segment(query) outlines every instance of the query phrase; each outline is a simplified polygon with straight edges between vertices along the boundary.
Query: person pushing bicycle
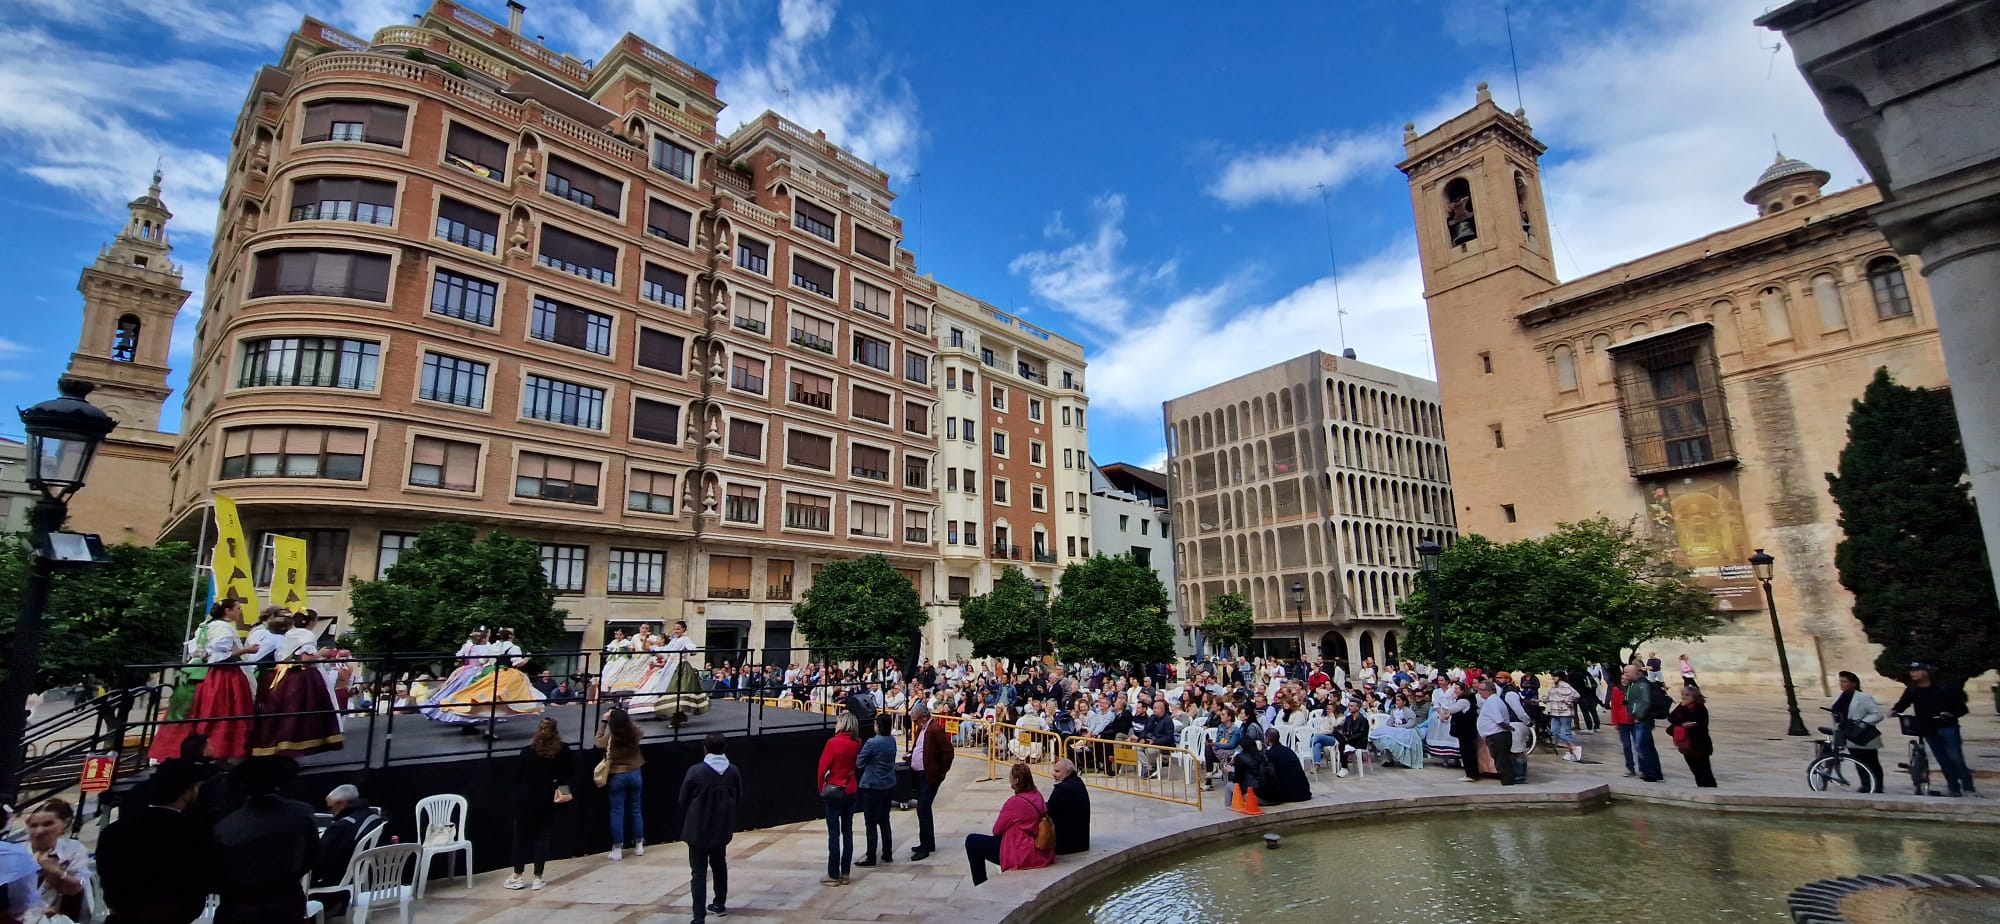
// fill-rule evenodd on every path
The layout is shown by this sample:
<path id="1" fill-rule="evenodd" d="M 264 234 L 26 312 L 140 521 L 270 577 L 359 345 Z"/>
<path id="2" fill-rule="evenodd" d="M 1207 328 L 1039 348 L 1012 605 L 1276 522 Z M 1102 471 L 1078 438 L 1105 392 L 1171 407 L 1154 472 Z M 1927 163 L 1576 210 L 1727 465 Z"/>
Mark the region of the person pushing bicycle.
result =
<path id="1" fill-rule="evenodd" d="M 1968 713 L 1967 697 L 1961 688 L 1938 686 L 1932 681 L 1932 667 L 1924 662 L 1910 663 L 1906 690 L 1890 711 L 1897 716 L 1910 715 L 1914 728 L 1931 750 L 1947 783 L 1949 797 L 1977 795 L 1971 773 L 1964 761 L 1958 719 Z"/>

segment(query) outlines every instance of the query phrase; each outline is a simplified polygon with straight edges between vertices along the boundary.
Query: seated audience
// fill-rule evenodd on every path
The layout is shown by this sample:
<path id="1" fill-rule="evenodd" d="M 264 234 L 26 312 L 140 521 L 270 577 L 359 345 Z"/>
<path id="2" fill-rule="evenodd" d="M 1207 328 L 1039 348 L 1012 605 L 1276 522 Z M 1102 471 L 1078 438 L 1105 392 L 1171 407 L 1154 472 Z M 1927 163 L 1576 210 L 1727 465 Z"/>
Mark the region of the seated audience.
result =
<path id="1" fill-rule="evenodd" d="M 1260 803 L 1265 805 L 1307 801 L 1311 799 L 1310 786 L 1299 758 L 1293 750 L 1282 743 L 1283 733 L 1274 728 L 1266 731 L 1265 768 L 1263 778 L 1255 790 Z"/>

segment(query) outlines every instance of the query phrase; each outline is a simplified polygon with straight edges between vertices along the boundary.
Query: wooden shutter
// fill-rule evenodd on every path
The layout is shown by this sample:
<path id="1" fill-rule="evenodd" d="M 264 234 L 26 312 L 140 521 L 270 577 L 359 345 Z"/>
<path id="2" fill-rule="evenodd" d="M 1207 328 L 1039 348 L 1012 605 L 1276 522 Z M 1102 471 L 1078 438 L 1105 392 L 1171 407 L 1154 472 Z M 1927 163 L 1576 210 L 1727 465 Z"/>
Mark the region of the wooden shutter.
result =
<path id="1" fill-rule="evenodd" d="M 760 422 L 744 420 L 730 420 L 728 450 L 733 454 L 760 457 L 764 454 L 763 439 L 763 426 Z"/>
<path id="2" fill-rule="evenodd" d="M 888 394 L 867 389 L 855 389 L 853 397 L 855 414 L 868 419 L 886 422 L 890 414 L 890 400 Z"/>
<path id="3" fill-rule="evenodd" d="M 674 405 L 638 397 L 635 402 L 632 430 L 632 438 L 668 443 L 678 444 L 680 440 L 680 408 Z"/>
<path id="4" fill-rule="evenodd" d="M 650 328 L 640 328 L 637 363 L 641 366 L 675 374 L 683 373 L 685 341 L 682 337 Z"/>
<path id="5" fill-rule="evenodd" d="M 497 237 L 501 220 L 498 215 L 452 199 L 440 199 L 438 207 L 438 216 L 443 219 L 460 223 L 471 229 L 478 230 Z"/>
<path id="6" fill-rule="evenodd" d="M 325 101 L 308 104 L 304 110 L 304 123 L 301 135 L 303 141 L 327 140 L 331 133 L 331 125 L 334 119 L 337 102 Z"/>
<path id="7" fill-rule="evenodd" d="M 788 436 L 787 463 L 806 466 L 824 470 L 831 470 L 832 444 L 831 438 L 801 431 L 789 431 Z"/>
<path id="8" fill-rule="evenodd" d="M 873 473 L 882 473 L 879 477 L 886 478 L 890 467 L 891 453 L 886 449 L 870 446 L 856 445 L 851 448 L 853 469 L 870 471 L 869 477 L 878 477 Z"/>
<path id="9" fill-rule="evenodd" d="M 644 267 L 644 281 L 662 286 L 668 292 L 686 298 L 688 279 L 685 274 L 648 263 Z"/>
<path id="10" fill-rule="evenodd" d="M 886 265 L 890 263 L 890 253 L 891 241 L 885 236 L 857 225 L 854 234 L 854 248 L 857 253 L 871 258 Z"/>
<path id="11" fill-rule="evenodd" d="M 823 292 L 830 294 L 834 292 L 834 273 L 832 269 L 802 258 L 794 257 L 793 273 Z"/>
<path id="12" fill-rule="evenodd" d="M 690 239 L 692 217 L 691 213 L 658 200 L 651 200 L 648 207 L 648 220 L 649 230 L 655 229 L 668 239 L 684 245 L 689 243 Z"/>
<path id="13" fill-rule="evenodd" d="M 388 301 L 391 262 L 389 256 L 376 254 L 352 254 L 351 279 L 350 292 L 352 297 L 381 301 Z"/>
<path id="14" fill-rule="evenodd" d="M 354 185 L 353 199 L 360 203 L 393 208 L 396 203 L 396 186 L 392 183 L 376 180 L 361 179 L 353 181 Z"/>
<path id="15" fill-rule="evenodd" d="M 402 146 L 407 119 L 407 110 L 404 106 L 376 103 L 356 105 L 361 115 L 360 121 L 364 122 L 364 140 L 369 143 L 393 146 Z"/>

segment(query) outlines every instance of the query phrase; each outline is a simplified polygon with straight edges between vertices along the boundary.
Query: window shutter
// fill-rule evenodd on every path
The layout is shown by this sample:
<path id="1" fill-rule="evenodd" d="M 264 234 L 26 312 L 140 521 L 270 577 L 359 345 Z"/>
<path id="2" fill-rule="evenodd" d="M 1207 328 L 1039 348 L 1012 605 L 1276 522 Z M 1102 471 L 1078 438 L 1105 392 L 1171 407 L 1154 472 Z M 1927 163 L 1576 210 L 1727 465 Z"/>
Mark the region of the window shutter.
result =
<path id="1" fill-rule="evenodd" d="M 396 186 L 392 183 L 375 180 L 356 180 L 352 198 L 357 202 L 386 207 L 394 207 L 396 199 Z"/>
<path id="2" fill-rule="evenodd" d="M 649 229 L 656 229 L 668 239 L 684 245 L 689 243 L 692 219 L 691 213 L 657 200 L 651 200 L 648 207 L 648 221 Z"/>
<path id="3" fill-rule="evenodd" d="M 646 282 L 662 286 L 668 292 L 686 298 L 688 279 L 685 274 L 648 263 L 644 268 L 644 278 Z"/>
<path id="4" fill-rule="evenodd" d="M 685 342 L 682 337 L 649 328 L 641 328 L 638 350 L 638 364 L 644 367 L 677 374 L 682 374 Z"/>
<path id="5" fill-rule="evenodd" d="M 401 147 L 405 134 L 407 111 L 405 107 L 386 104 L 371 104 L 366 107 L 364 139 L 370 143 Z"/>
<path id="6" fill-rule="evenodd" d="M 331 134 L 331 123 L 335 120 L 335 109 L 338 104 L 334 102 L 321 102 L 310 104 L 305 107 L 304 124 L 301 137 L 304 141 L 324 140 Z"/>
<path id="7" fill-rule="evenodd" d="M 633 427 L 632 434 L 634 438 L 661 442 L 678 444 L 680 437 L 680 407 L 639 397 L 635 402 Z"/>
<path id="8" fill-rule="evenodd" d="M 856 252 L 885 264 L 890 264 L 890 239 L 873 231 L 856 226 L 854 237 L 854 248 Z"/>
<path id="9" fill-rule="evenodd" d="M 460 223 L 471 229 L 478 230 L 490 235 L 498 236 L 500 221 L 498 214 L 485 211 L 455 200 L 441 199 L 438 206 L 438 216 L 443 219 Z"/>
<path id="10" fill-rule="evenodd" d="M 387 301 L 390 281 L 390 258 L 384 255 L 370 254 L 353 254 L 351 296 L 378 301 Z"/>
<path id="11" fill-rule="evenodd" d="M 886 422 L 889 417 L 890 400 L 886 393 L 865 389 L 857 389 L 854 393 L 854 408 L 857 415 L 873 420 Z"/>

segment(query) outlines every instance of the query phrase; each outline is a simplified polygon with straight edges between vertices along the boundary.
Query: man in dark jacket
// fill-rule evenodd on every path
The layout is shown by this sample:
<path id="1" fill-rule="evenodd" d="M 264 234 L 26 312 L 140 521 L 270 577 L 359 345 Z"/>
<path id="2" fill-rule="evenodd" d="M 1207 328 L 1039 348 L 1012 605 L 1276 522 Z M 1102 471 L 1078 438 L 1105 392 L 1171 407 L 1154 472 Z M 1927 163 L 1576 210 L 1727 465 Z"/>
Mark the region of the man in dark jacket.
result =
<path id="1" fill-rule="evenodd" d="M 1310 786 L 1299 758 L 1293 750 L 1281 743 L 1282 735 L 1277 729 L 1266 730 L 1265 738 L 1267 746 L 1265 752 L 1266 769 L 1260 784 L 1254 789 L 1261 804 L 1274 804 L 1309 801 L 1311 797 Z"/>
<path id="2" fill-rule="evenodd" d="M 1141 721 L 1134 724 L 1133 739 L 1165 748 L 1175 747 L 1178 742 L 1178 732 L 1169 713 L 1167 701 L 1163 697 L 1154 701 L 1150 713 Z M 1167 752 L 1150 748 L 1138 748 L 1138 760 L 1142 778 L 1155 778 L 1161 775 L 1165 769 L 1162 757 Z"/>
<path id="3" fill-rule="evenodd" d="M 189 812 L 209 771 L 189 761 L 174 759 L 160 764 L 146 786 L 147 805 L 126 810 L 101 834 L 96 855 L 105 902 L 111 909 L 106 924 L 183 924 L 200 916 L 208 893 L 206 881 L 213 869 L 215 849 L 206 823 Z"/>
<path id="4" fill-rule="evenodd" d="M 688 769 L 678 796 L 683 818 L 682 840 L 688 845 L 694 923 L 701 924 L 708 913 L 726 917 L 727 878 L 726 849 L 738 825 L 737 808 L 743 789 L 742 776 L 725 755 L 726 742 L 722 734 L 712 733 L 704 737 L 704 760 Z M 716 896 L 712 903 L 705 902 L 708 876 L 712 871 Z"/>
<path id="5" fill-rule="evenodd" d="M 317 889 L 335 886 L 342 881 L 360 840 L 370 831 L 384 823 L 380 811 L 365 801 L 354 785 L 341 785 L 329 792 L 324 803 L 335 818 L 321 833 L 312 878 L 312 886 Z M 326 902 L 328 915 L 337 916 L 345 912 L 349 894 L 342 891 L 322 893 L 319 897 Z"/>
<path id="6" fill-rule="evenodd" d="M 1090 818 L 1090 803 L 1088 791 L 1073 762 L 1067 759 L 1058 759 L 1052 767 L 1052 774 L 1055 780 L 1046 804 L 1049 817 L 1055 829 L 1056 838 L 1055 853 L 1060 854 L 1080 853 L 1089 850 Z"/>
<path id="7" fill-rule="evenodd" d="M 235 768 L 233 781 L 246 798 L 244 804 L 221 819 L 213 830 L 218 852 L 210 871 L 220 903 L 214 919 L 217 924 L 255 924 L 304 919 L 306 902 L 302 879 L 313 867 L 319 841 L 311 807 L 283 796 L 279 791 L 297 776 L 297 764 L 286 757 L 251 757 Z"/>
<path id="8" fill-rule="evenodd" d="M 944 722 L 935 719 L 926 705 L 917 702 L 910 710 L 910 751 L 907 761 L 911 768 L 917 806 L 919 841 L 913 848 L 911 861 L 921 861 L 936 850 L 932 803 L 950 767 L 955 751 L 949 734 L 945 731 Z"/>

